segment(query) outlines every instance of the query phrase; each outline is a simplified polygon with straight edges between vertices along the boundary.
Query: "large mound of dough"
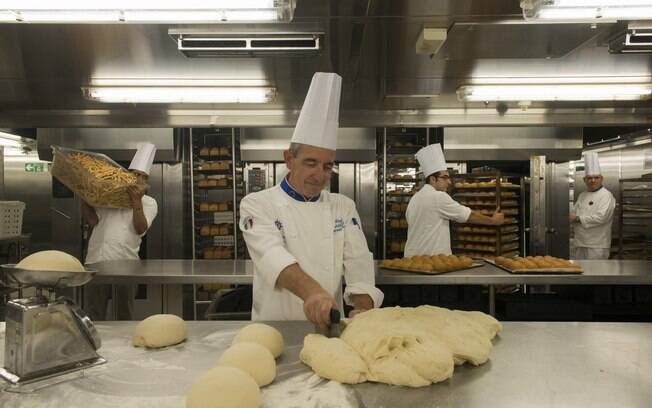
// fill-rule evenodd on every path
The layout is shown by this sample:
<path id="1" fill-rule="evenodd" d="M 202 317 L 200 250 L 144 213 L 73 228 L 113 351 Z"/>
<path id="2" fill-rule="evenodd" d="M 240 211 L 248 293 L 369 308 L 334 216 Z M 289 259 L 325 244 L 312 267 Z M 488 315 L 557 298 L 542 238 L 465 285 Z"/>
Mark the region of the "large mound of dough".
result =
<path id="1" fill-rule="evenodd" d="M 260 390 L 254 379 L 249 375 L 238 368 L 218 366 L 208 371 L 193 383 L 186 397 L 186 408 L 258 408 L 261 403 L 261 395 Z"/>
<path id="2" fill-rule="evenodd" d="M 301 360 L 312 368 L 315 373 L 324 378 L 333 379 L 337 377 L 339 382 L 343 383 L 354 384 L 367 381 L 366 374 L 368 370 L 365 362 L 353 348 L 339 338 L 327 338 L 321 335 L 315 334 L 308 334 L 304 340 L 304 345 L 300 355 Z"/>
<path id="3" fill-rule="evenodd" d="M 343 347 L 334 342 L 319 341 L 319 348 L 314 347 L 316 335 L 308 335 L 304 340 L 304 347 L 301 353 L 302 361 L 311 366 L 316 373 L 326 378 L 345 383 L 351 383 L 351 378 L 366 378 L 370 381 L 414 387 L 419 387 L 446 380 L 453 375 L 454 366 L 469 362 L 475 366 L 487 362 L 492 346 L 491 340 L 501 329 L 500 323 L 492 317 L 480 312 L 467 312 L 429 306 L 414 308 L 392 308 L 374 309 L 358 315 L 350 321 L 341 336 L 341 341 L 347 345 L 364 361 L 367 371 L 362 373 L 355 357 L 351 357 L 356 363 L 332 358 L 327 371 L 316 363 L 322 360 L 322 355 L 339 352 Z"/>
<path id="4" fill-rule="evenodd" d="M 233 340 L 233 344 L 241 342 L 252 342 L 257 343 L 267 348 L 275 358 L 282 354 L 284 346 L 284 341 L 280 332 L 272 326 L 260 323 L 254 323 L 246 326 L 237 333 Z"/>
<path id="5" fill-rule="evenodd" d="M 150 316 L 143 320 L 137 325 L 132 338 L 133 345 L 137 347 L 160 348 L 176 344 L 185 340 L 187 336 L 187 330 L 185 321 L 176 315 L 166 314 L 159 314 Z"/>
<path id="6" fill-rule="evenodd" d="M 17 264 L 15 267 L 30 270 L 57 271 L 74 272 L 83 272 L 85 271 L 84 267 L 77 258 L 64 252 L 55 250 L 48 250 L 34 253 L 26 257 Z"/>
<path id="7" fill-rule="evenodd" d="M 233 345 L 223 353 L 218 362 L 218 366 L 225 366 L 239 368 L 252 376 L 260 387 L 270 384 L 276 376 L 276 363 L 274 358 L 270 351 L 262 345 L 251 342 L 241 342 Z"/>

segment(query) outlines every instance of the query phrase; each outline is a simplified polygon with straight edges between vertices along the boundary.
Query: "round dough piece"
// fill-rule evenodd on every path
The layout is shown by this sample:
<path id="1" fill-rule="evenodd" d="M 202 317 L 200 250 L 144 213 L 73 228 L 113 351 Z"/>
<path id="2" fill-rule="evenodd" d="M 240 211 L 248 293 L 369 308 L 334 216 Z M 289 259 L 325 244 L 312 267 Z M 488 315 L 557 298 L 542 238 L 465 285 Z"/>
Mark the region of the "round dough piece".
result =
<path id="1" fill-rule="evenodd" d="M 267 348 L 257 343 L 249 342 L 241 342 L 233 345 L 223 353 L 218 362 L 218 366 L 222 366 L 238 368 L 249 374 L 256 382 L 261 387 L 270 384 L 276 376 L 276 363 L 274 357 Z"/>
<path id="2" fill-rule="evenodd" d="M 252 342 L 257 343 L 267 348 L 275 358 L 281 355 L 283 351 L 284 345 L 283 337 L 278 330 L 268 325 L 260 323 L 254 323 L 243 327 L 234 338 L 232 344 L 243 342 Z"/>
<path id="3" fill-rule="evenodd" d="M 150 316 L 143 320 L 137 325 L 132 338 L 133 345 L 137 347 L 159 348 L 177 344 L 185 340 L 187 336 L 187 330 L 185 321 L 176 315 L 166 314 L 159 314 Z"/>
<path id="4" fill-rule="evenodd" d="M 247 373 L 237 368 L 230 367 L 218 366 L 205 373 L 192 384 L 186 398 L 186 408 L 258 408 L 261 404 L 261 395 L 260 390 L 254 379 Z"/>
<path id="5" fill-rule="evenodd" d="M 26 257 L 15 266 L 15 267 L 30 270 L 41 270 L 73 272 L 83 272 L 85 271 L 84 267 L 77 258 L 64 252 L 55 250 L 37 252 Z"/>

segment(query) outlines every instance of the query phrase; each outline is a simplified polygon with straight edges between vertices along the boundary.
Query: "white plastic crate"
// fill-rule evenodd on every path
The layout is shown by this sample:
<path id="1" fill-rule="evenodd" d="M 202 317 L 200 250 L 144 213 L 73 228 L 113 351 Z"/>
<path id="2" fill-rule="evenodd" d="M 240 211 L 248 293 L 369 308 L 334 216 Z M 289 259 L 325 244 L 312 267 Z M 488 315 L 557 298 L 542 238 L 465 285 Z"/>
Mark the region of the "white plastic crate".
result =
<path id="1" fill-rule="evenodd" d="M 23 214 L 25 207 L 25 203 L 18 201 L 0 201 L 0 237 L 3 238 L 18 236 L 22 234 L 22 228 Z"/>
<path id="2" fill-rule="evenodd" d="M 215 212 L 213 216 L 213 223 L 217 224 L 224 223 L 228 223 L 233 224 L 233 214 L 232 210 L 227 212 Z"/>
<path id="3" fill-rule="evenodd" d="M 234 237 L 232 236 L 216 236 L 214 237 L 213 238 L 213 245 L 218 246 L 234 246 Z"/>

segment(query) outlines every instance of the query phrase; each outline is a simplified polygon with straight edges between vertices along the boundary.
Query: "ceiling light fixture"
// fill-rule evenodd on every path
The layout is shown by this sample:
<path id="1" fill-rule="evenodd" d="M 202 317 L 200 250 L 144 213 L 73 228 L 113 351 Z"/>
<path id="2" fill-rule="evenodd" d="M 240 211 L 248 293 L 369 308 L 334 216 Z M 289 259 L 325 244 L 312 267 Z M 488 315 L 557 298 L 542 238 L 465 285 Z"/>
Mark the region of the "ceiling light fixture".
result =
<path id="1" fill-rule="evenodd" d="M 626 100 L 641 100 L 650 98 L 652 94 L 652 83 L 613 83 L 575 84 L 561 83 L 559 84 L 487 84 L 465 85 L 458 88 L 457 93 L 459 101 L 476 102 L 485 102 L 502 101 L 506 102 L 535 101 L 603 101 Z"/>
<path id="2" fill-rule="evenodd" d="M 60 0 L 56 2 L 37 0 L 0 0 L 0 22 L 9 23 L 155 23 L 200 23 L 235 22 L 292 21 L 296 0 L 192 0 L 182 1 L 162 0 L 155 2 L 147 0 L 114 0 L 109 2 L 96 0 Z"/>
<path id="3" fill-rule="evenodd" d="M 605 22 L 621 20 L 643 20 L 652 18 L 652 3 L 648 0 L 521 0 L 520 5 L 523 11 L 524 18 L 528 20 L 575 21 Z"/>
<path id="4" fill-rule="evenodd" d="M 107 86 L 103 87 L 97 86 L 82 87 L 82 93 L 86 99 L 109 103 L 265 103 L 273 100 L 275 93 L 275 88 L 267 87 L 226 87 L 204 86 Z"/>

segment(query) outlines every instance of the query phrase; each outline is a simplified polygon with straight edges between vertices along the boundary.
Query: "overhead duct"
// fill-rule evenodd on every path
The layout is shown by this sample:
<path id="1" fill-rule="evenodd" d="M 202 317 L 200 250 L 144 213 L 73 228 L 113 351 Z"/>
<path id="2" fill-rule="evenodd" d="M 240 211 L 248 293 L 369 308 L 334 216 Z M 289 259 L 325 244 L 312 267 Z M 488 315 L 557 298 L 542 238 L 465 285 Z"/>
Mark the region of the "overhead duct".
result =
<path id="1" fill-rule="evenodd" d="M 178 151 L 180 146 L 179 138 L 175 133 L 175 129 L 169 128 L 38 128 L 37 133 L 37 147 L 40 160 L 51 161 L 52 157 L 51 145 L 57 145 L 70 148 L 105 154 L 117 161 L 130 161 L 136 152 L 139 142 L 149 142 L 155 145 L 157 150 L 154 162 L 179 162 Z"/>
<path id="2" fill-rule="evenodd" d="M 322 47 L 324 32 L 251 32 L 247 33 L 227 32 L 214 32 L 210 30 L 197 30 L 190 28 L 171 29 L 167 32 L 176 41 L 178 50 L 187 57 L 192 58 L 278 56 L 306 56 L 318 54 Z"/>
<path id="3" fill-rule="evenodd" d="M 627 29 L 618 34 L 616 37 L 609 42 L 609 53 L 652 53 L 652 22 L 636 22 L 628 24 Z"/>

